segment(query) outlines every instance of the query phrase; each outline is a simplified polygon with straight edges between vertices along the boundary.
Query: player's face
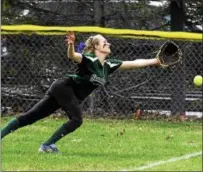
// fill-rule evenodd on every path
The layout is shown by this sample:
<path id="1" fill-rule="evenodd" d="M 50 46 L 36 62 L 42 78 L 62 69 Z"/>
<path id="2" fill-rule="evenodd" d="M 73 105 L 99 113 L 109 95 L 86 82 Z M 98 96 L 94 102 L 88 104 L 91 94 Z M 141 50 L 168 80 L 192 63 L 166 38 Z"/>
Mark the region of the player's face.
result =
<path id="1" fill-rule="evenodd" d="M 96 49 L 101 52 L 108 55 L 109 54 L 111 53 L 110 44 L 111 43 L 107 43 L 109 42 L 102 36 L 101 37 L 100 35 L 98 44 L 96 48 Z"/>

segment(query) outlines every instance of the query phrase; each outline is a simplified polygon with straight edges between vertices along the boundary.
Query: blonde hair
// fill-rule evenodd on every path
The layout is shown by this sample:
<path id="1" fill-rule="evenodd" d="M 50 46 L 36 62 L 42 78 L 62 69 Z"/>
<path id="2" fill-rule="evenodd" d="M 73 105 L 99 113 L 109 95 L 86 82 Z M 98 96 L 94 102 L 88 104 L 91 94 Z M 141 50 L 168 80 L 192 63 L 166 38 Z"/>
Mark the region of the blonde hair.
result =
<path id="1" fill-rule="evenodd" d="M 98 34 L 99 35 L 91 36 L 85 41 L 85 46 L 83 50 L 83 53 L 94 53 L 95 49 L 95 45 L 98 45 L 99 43 L 100 37 L 102 37 L 102 35 Z"/>

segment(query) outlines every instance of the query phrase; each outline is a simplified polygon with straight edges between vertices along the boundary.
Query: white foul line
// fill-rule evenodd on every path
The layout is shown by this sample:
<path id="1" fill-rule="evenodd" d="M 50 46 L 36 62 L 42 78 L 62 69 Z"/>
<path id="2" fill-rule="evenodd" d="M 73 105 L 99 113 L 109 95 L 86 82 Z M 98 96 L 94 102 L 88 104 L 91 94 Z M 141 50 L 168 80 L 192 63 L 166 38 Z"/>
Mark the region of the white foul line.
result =
<path id="1" fill-rule="evenodd" d="M 151 163 L 147 165 L 136 168 L 133 170 L 141 170 L 150 168 L 155 166 L 159 166 L 159 165 L 171 162 L 173 162 L 186 159 L 190 159 L 190 158 L 202 155 L 202 151 L 200 152 L 193 153 L 191 154 L 187 154 L 183 156 L 179 157 L 175 157 L 167 160 L 155 162 L 156 163 Z"/>

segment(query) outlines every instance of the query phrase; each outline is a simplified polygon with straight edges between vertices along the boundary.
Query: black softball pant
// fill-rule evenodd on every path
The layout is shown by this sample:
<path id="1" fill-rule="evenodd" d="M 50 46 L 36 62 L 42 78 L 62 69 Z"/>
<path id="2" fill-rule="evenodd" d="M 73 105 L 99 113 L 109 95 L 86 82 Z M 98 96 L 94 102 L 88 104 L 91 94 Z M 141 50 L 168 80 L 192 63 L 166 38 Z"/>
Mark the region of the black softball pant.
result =
<path id="1" fill-rule="evenodd" d="M 82 112 L 80 108 L 79 102 L 73 90 L 72 86 L 72 80 L 70 79 L 59 79 L 53 83 L 42 100 L 39 102 L 31 109 L 27 112 L 17 118 L 19 122 L 20 127 L 24 126 L 29 125 L 39 120 L 48 116 L 56 111 L 57 109 L 62 108 L 66 113 L 69 118 L 70 119 L 68 123 L 67 123 L 71 129 L 69 132 L 73 131 L 81 125 L 83 121 L 82 120 Z"/>

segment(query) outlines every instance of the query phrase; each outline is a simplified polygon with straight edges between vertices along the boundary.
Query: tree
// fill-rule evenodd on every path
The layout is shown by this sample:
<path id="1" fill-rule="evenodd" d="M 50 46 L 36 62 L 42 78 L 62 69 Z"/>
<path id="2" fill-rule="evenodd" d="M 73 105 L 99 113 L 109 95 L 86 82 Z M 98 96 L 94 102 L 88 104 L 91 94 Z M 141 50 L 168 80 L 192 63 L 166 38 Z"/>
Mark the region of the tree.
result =
<path id="1" fill-rule="evenodd" d="M 86 25 L 94 25 L 108 27 L 118 28 L 122 28 L 152 30 L 170 30 L 170 16 L 169 3 L 163 3 L 159 6 L 154 6 L 150 5 L 155 1 L 145 0 L 136 1 L 130 0 L 121 0 L 117 1 L 109 0 L 96 0 L 92 1 L 80 0 L 52 0 L 51 2 L 48 0 L 25 0 L 14 0 L 16 1 L 8 0 L 1 0 L 2 8 L 2 24 L 22 24 L 53 25 L 72 25 L 77 26 Z M 185 1 L 186 16 L 185 25 L 187 31 L 192 31 L 197 32 L 202 30 L 196 26 L 201 25 L 203 16 L 202 11 L 202 0 L 197 0 L 195 1 Z M 162 0 L 157 1 L 161 4 Z"/>

